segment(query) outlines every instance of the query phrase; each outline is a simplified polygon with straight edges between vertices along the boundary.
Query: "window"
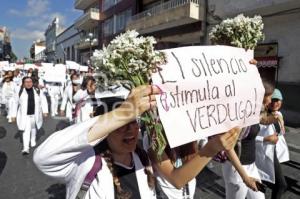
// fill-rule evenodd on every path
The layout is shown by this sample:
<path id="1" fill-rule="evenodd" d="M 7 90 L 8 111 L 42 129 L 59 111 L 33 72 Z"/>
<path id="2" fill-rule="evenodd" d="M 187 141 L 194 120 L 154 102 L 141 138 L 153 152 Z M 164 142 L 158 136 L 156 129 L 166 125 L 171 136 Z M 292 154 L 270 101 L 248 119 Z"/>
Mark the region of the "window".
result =
<path id="1" fill-rule="evenodd" d="M 129 10 L 126 10 L 116 16 L 116 24 L 115 31 L 116 29 L 115 33 L 117 33 L 123 31 L 125 28 L 132 15 L 132 13 L 131 9 L 127 9 Z"/>
<path id="2" fill-rule="evenodd" d="M 123 0 L 103 0 L 102 3 L 103 1 L 102 6 L 102 11 L 104 11 L 110 8 L 118 3 L 122 1 Z"/>
<path id="3" fill-rule="evenodd" d="M 104 37 L 110 36 L 110 35 L 114 34 L 114 18 L 112 17 L 110 18 L 104 21 L 106 22 L 103 23 L 103 27 Z"/>
<path id="4" fill-rule="evenodd" d="M 72 55 L 71 60 L 74 61 L 75 59 L 75 49 L 73 45 L 72 48 Z"/>

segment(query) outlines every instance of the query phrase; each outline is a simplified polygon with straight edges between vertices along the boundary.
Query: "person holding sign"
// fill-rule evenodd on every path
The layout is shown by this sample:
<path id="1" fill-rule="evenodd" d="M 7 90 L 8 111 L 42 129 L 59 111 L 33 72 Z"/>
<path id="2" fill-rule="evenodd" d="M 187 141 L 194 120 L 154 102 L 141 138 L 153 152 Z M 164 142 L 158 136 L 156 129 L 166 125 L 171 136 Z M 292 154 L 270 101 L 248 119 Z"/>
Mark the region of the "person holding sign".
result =
<path id="1" fill-rule="evenodd" d="M 185 198 L 193 198 L 195 193 L 196 183 L 195 178 L 218 152 L 225 149 L 229 150 L 232 149 L 236 142 L 240 131 L 238 128 L 234 128 L 224 134 L 218 135 L 209 140 L 207 144 L 202 148 L 198 152 L 197 142 L 193 142 L 171 149 L 170 146 L 167 146 L 161 160 L 158 160 L 152 151 L 150 156 L 153 163 L 153 166 L 157 176 L 158 198 L 170 198 L 174 199 Z"/>
<path id="2" fill-rule="evenodd" d="M 105 102 L 102 115 L 93 118 L 78 124 L 76 124 L 55 133 L 37 148 L 34 155 L 34 162 L 42 172 L 48 175 L 62 180 L 66 182 L 67 189 L 66 198 L 69 199 L 79 198 L 86 199 L 109 198 L 146 198 L 144 199 L 156 198 L 154 186 L 154 177 L 152 174 L 152 168 L 147 153 L 137 147 L 138 134 L 139 130 L 136 118 L 151 107 L 156 106 L 155 95 L 159 94 L 159 89 L 149 86 L 141 86 L 132 90 L 126 101 L 123 99 L 113 98 Z M 85 178 L 97 162 L 101 165 L 93 177 L 89 186 L 84 186 Z"/>
<path id="3" fill-rule="evenodd" d="M 67 190 L 66 199 L 83 198 L 87 199 L 108 198 L 143 198 L 147 199 L 152 198 L 157 198 L 154 187 L 154 177 L 152 173 L 152 167 L 149 159 L 147 153 L 137 147 L 138 134 L 139 130 L 136 120 L 140 115 L 151 108 L 156 106 L 155 95 L 159 95 L 160 91 L 157 87 L 146 85 L 132 89 L 128 98 L 124 101 L 114 99 L 103 104 L 108 112 L 79 124 L 75 124 L 67 128 L 55 133 L 37 148 L 34 154 L 34 162 L 40 170 L 48 175 L 62 180 L 66 182 Z M 227 133 L 216 137 L 205 149 L 195 156 L 193 160 L 184 166 L 184 170 L 188 170 L 193 173 L 193 168 L 203 167 L 198 165 L 204 161 L 208 161 L 216 152 L 225 148 L 230 149 L 234 144 L 237 136 L 236 133 Z M 95 164 L 95 160 L 101 162 L 94 177 L 88 186 L 82 186 L 88 173 L 90 173 Z M 185 181 L 187 178 L 180 175 Z"/>

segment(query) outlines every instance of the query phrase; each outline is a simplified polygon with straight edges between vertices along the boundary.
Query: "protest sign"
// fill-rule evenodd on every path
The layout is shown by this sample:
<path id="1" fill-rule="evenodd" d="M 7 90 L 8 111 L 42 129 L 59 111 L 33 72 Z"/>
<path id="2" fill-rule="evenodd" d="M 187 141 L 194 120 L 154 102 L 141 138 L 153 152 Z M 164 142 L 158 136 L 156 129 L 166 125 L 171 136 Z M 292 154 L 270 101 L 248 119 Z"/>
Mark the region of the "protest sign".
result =
<path id="1" fill-rule="evenodd" d="M 79 70 L 81 72 L 88 72 L 88 66 L 80 65 Z"/>
<path id="2" fill-rule="evenodd" d="M 67 69 L 72 70 L 77 70 L 75 71 L 80 70 L 80 65 L 77 63 L 73 61 L 66 61 L 66 63 Z"/>
<path id="3" fill-rule="evenodd" d="M 43 77 L 46 82 L 65 82 L 66 80 L 66 66 L 62 64 L 56 64 L 55 66 L 46 64 L 47 65 L 43 65 L 44 75 L 44 77 Z"/>
<path id="4" fill-rule="evenodd" d="M 160 117 L 169 143 L 172 148 L 178 146 L 206 137 L 225 132 L 234 127 L 245 127 L 259 122 L 259 118 L 264 92 L 264 88 L 256 66 L 249 63 L 253 56 L 253 51 L 227 46 L 194 46 L 164 50 L 167 55 L 168 63 L 162 66 L 160 71 L 152 74 L 153 84 L 158 85 L 162 90 L 162 94 L 156 97 Z"/>
<path id="5" fill-rule="evenodd" d="M 0 71 L 3 71 L 1 70 L 6 71 L 7 71 L 7 68 L 9 68 L 9 62 L 7 61 L 0 61 Z"/>

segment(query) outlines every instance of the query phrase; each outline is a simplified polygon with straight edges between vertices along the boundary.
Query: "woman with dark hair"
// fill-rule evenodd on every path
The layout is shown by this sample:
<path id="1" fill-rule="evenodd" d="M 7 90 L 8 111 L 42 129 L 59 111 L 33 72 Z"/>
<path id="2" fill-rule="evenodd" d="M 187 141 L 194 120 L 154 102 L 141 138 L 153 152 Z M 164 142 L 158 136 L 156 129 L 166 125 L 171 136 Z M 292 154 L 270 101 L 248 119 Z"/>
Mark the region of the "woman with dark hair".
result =
<path id="1" fill-rule="evenodd" d="M 139 130 L 136 118 L 149 109 L 156 106 L 155 95 L 161 93 L 156 86 L 141 86 L 133 89 L 127 99 L 123 102 L 113 100 L 112 102 L 103 103 L 104 114 L 88 120 L 79 124 L 73 125 L 63 130 L 56 132 L 37 148 L 34 155 L 34 162 L 42 172 L 48 175 L 63 180 L 66 184 L 67 190 L 66 199 L 72 199 L 79 198 L 90 199 L 107 198 L 111 199 L 116 198 L 126 199 L 133 198 L 137 199 L 142 198 L 156 198 L 151 164 L 146 152 L 137 147 L 138 135 Z M 216 138 L 215 144 L 215 148 L 207 148 L 207 153 L 214 153 L 214 150 L 233 145 L 234 139 L 225 139 L 228 133 Z M 89 183 L 86 182 L 88 177 Z"/>
<path id="2" fill-rule="evenodd" d="M 14 117 L 17 121 L 18 129 L 23 132 L 23 147 L 22 154 L 29 154 L 30 145 L 32 147 L 36 146 L 36 136 L 37 130 L 41 128 L 43 121 L 43 115 L 45 118 L 48 114 L 48 106 L 46 98 L 44 94 L 35 89 L 33 85 L 33 81 L 31 77 L 24 77 L 22 80 L 22 84 L 21 88 L 19 92 L 15 97 L 16 101 L 14 109 Z"/>
<path id="3" fill-rule="evenodd" d="M 76 93 L 73 97 L 74 102 L 76 103 L 75 112 L 75 123 L 77 123 L 85 121 L 93 117 L 95 112 L 97 108 L 100 104 L 100 100 L 95 98 L 96 84 L 96 80 L 92 77 L 90 76 L 86 76 L 83 80 L 81 87 Z"/>

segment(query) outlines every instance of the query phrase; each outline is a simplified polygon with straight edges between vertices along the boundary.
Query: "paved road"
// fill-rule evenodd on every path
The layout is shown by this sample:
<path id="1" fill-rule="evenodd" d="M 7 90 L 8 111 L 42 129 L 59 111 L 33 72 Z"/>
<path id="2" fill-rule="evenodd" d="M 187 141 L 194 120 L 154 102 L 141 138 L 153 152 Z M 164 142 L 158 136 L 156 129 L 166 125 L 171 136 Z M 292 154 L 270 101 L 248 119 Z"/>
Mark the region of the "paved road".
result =
<path id="1" fill-rule="evenodd" d="M 21 153 L 22 146 L 20 136 L 22 135 L 18 132 L 15 124 L 7 124 L 5 117 L 0 116 L 0 199 L 63 199 L 65 194 L 65 188 L 63 184 L 50 178 L 39 172 L 32 162 L 32 150 L 30 156 L 22 156 Z M 290 129 L 287 136 L 287 139 L 290 145 L 291 158 L 292 160 L 290 163 L 283 165 L 284 173 L 289 184 L 289 190 L 284 196 L 285 199 L 291 199 L 300 198 L 300 144 L 300 129 Z M 220 165 L 216 163 L 212 163 L 210 168 L 206 168 L 197 178 L 197 193 L 196 198 L 201 195 L 201 199 L 215 199 L 224 198 L 225 189 L 220 170 Z M 49 118 L 44 121 L 43 129 L 39 133 L 39 138 L 37 143 L 39 144 L 55 131 L 55 129 L 59 122 L 60 121 Z M 270 192 L 269 190 L 267 193 L 267 198 L 269 198 Z"/>

